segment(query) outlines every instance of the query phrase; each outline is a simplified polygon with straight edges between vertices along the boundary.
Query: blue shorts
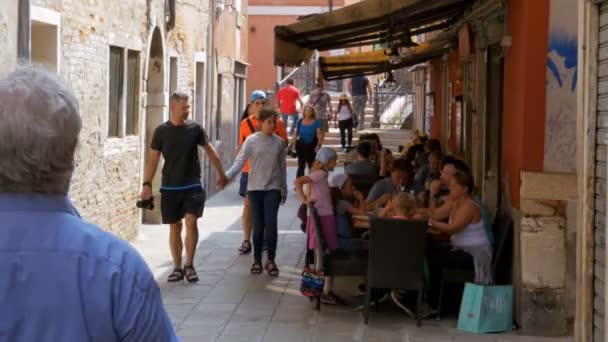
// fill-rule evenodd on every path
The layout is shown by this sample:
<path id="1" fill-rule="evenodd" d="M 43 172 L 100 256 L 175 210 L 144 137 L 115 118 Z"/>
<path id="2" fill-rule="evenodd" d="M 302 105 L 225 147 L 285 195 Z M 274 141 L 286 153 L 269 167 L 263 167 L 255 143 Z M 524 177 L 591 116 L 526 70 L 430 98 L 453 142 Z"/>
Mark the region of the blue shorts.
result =
<path id="1" fill-rule="evenodd" d="M 245 197 L 247 193 L 248 177 L 248 173 L 243 172 L 241 175 L 239 183 L 239 194 L 241 197 Z"/>

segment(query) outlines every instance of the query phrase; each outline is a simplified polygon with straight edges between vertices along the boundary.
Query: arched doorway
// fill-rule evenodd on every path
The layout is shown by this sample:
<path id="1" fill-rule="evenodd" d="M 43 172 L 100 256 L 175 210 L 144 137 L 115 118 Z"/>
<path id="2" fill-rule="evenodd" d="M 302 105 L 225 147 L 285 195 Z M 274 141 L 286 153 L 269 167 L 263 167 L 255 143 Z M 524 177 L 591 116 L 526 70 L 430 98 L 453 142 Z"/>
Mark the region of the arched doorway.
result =
<path id="1" fill-rule="evenodd" d="M 165 91 L 165 65 L 163 39 L 160 28 L 156 27 L 153 32 L 149 47 L 149 51 L 146 68 L 146 96 L 145 113 L 144 158 L 144 169 L 148 162 L 149 158 L 149 148 L 155 128 L 165 120 L 165 114 L 167 107 L 167 97 Z M 158 193 L 161 180 L 161 164 L 159 164 L 156 174 L 152 182 L 155 200 L 155 209 L 151 211 L 149 210 L 143 210 L 143 223 L 152 224 L 157 224 L 161 223 L 160 207 L 160 194 Z"/>

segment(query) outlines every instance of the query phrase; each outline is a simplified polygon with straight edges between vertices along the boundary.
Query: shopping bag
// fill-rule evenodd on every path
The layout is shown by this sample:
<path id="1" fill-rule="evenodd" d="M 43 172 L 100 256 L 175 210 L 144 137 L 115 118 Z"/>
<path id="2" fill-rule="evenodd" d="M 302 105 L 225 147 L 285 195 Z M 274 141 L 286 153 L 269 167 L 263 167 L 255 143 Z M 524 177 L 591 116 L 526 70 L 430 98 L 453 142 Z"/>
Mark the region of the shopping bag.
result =
<path id="1" fill-rule="evenodd" d="M 466 283 L 461 304 L 457 327 L 460 330 L 477 333 L 502 332 L 507 332 L 512 330 L 513 316 L 513 289 L 511 285 L 504 286 L 500 285 L 479 285 L 471 283 Z"/>
<path id="2" fill-rule="evenodd" d="M 322 294 L 325 281 L 325 277 L 324 272 L 315 270 L 307 266 L 303 269 L 302 276 L 300 291 L 303 295 L 307 297 L 312 298 L 316 297 Z"/>

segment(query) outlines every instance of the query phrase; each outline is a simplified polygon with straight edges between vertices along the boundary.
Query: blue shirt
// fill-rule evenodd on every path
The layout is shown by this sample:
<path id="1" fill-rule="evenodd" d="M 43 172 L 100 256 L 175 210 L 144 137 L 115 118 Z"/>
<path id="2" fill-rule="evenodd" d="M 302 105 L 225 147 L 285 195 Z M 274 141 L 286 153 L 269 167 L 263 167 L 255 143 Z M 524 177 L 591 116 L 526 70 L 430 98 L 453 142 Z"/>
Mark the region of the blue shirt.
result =
<path id="1" fill-rule="evenodd" d="M 369 82 L 368 78 L 364 76 L 360 75 L 352 78 L 352 95 L 355 96 L 364 96 L 368 95 L 367 93 L 367 89 Z"/>
<path id="2" fill-rule="evenodd" d="M 321 124 L 319 120 L 314 120 L 313 124 L 307 125 L 303 124 L 302 120 L 300 120 L 297 125 L 297 129 L 299 133 L 299 140 L 305 144 L 309 144 L 314 142 L 317 135 L 317 128 L 321 128 Z"/>
<path id="3" fill-rule="evenodd" d="M 155 282 L 151 272 L 142 258 L 128 243 L 82 220 L 68 199 L 63 196 L 0 193 L 0 341 L 20 342 L 24 341 L 177 341 L 174 330 L 163 307 L 159 288 Z"/>

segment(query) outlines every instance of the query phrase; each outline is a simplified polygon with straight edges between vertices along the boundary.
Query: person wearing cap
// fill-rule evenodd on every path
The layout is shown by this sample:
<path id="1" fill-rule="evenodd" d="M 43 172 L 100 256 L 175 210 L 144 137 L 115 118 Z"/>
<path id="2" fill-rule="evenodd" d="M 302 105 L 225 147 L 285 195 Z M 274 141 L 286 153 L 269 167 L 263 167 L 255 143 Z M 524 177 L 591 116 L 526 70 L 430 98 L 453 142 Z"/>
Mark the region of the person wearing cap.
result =
<path id="1" fill-rule="evenodd" d="M 314 107 L 317 115 L 317 119 L 321 121 L 322 125 L 323 132 L 327 133 L 329 130 L 329 121 L 333 112 L 331 105 L 331 96 L 325 91 L 323 87 L 323 83 L 321 81 L 316 83 L 315 88 L 308 98 L 307 104 Z"/>
<path id="2" fill-rule="evenodd" d="M 254 262 L 250 271 L 253 275 L 263 273 L 262 262 L 262 252 L 264 239 L 268 247 L 268 258 L 265 268 L 270 276 L 276 277 L 280 273 L 275 260 L 277 245 L 277 217 L 280 204 L 284 204 L 287 196 L 285 151 L 284 140 L 274 133 L 277 120 L 277 114 L 271 107 L 263 110 L 258 114 L 260 125 L 260 131 L 256 132 L 248 137 L 243 144 L 233 165 L 226 173 L 227 179 L 232 179 L 244 168 L 246 163 L 250 163 L 250 169 L 247 187 L 247 196 L 252 214 L 254 233 Z"/>
<path id="3" fill-rule="evenodd" d="M 336 250 L 338 246 L 336 227 L 336 219 L 334 213 L 328 180 L 329 172 L 333 171 L 337 163 L 337 153 L 333 149 L 326 147 L 322 147 L 317 153 L 315 161 L 309 175 L 297 178 L 294 183 L 296 191 L 302 202 L 310 205 L 314 205 L 320 218 L 320 230 L 326 243 L 327 248 L 331 251 Z M 315 250 L 317 243 L 314 232 L 313 221 L 309 216 L 307 220 L 308 249 Z M 331 282 L 326 281 L 326 287 L 321 301 L 330 304 L 335 304 L 335 298 L 330 294 Z M 310 184 L 307 194 L 304 193 L 303 185 Z"/>
<path id="4" fill-rule="evenodd" d="M 339 99 L 339 103 L 335 112 L 334 119 L 335 122 L 338 122 L 338 126 L 340 131 L 341 143 L 342 149 L 346 152 L 350 151 L 352 147 L 352 139 L 353 129 L 356 125 L 356 117 L 355 115 L 347 94 L 341 93 Z"/>
<path id="5" fill-rule="evenodd" d="M 241 121 L 239 132 L 239 146 L 237 153 L 239 152 L 245 140 L 251 135 L 260 129 L 259 115 L 268 99 L 266 93 L 260 90 L 254 90 L 250 97 L 250 103 L 248 106 L 248 111 L 249 115 Z M 242 216 L 244 238 L 242 243 L 238 250 L 240 254 L 249 254 L 252 250 L 251 237 L 252 231 L 251 214 L 249 202 L 246 195 L 249 175 L 250 164 L 247 162 L 244 167 L 240 177 L 239 186 L 239 195 L 244 198 L 244 204 Z M 287 143 L 287 136 L 285 127 L 281 119 L 276 117 L 275 133 Z"/>

